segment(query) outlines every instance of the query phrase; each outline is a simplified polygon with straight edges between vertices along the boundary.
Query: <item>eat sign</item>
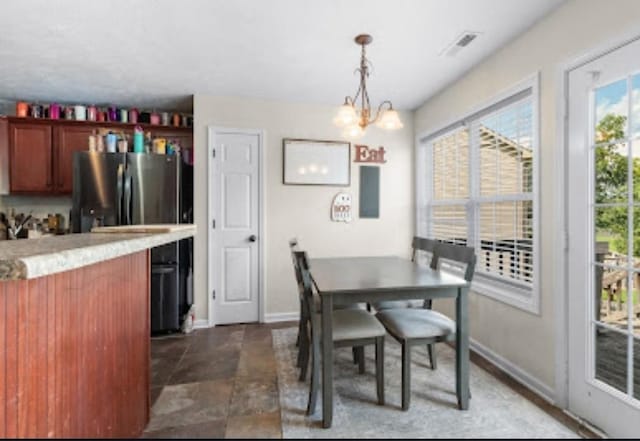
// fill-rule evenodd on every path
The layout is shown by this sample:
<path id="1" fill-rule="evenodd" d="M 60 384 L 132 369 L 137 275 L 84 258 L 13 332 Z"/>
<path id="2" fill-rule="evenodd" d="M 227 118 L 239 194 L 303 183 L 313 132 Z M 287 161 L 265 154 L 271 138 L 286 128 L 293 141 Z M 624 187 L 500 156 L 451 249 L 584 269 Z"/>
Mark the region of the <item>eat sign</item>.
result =
<path id="1" fill-rule="evenodd" d="M 377 149 L 371 149 L 365 145 L 355 145 L 356 150 L 356 154 L 354 162 L 375 163 L 386 163 L 385 154 L 386 153 L 385 148 L 381 146 Z"/>

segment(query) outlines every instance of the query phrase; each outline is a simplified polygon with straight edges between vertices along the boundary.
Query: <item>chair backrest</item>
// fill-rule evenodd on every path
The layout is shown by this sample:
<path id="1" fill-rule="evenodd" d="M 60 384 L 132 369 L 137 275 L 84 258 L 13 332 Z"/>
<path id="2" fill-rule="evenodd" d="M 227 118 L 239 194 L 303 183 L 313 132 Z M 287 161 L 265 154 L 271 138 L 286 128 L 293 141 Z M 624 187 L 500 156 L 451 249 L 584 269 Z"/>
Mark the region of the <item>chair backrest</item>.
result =
<path id="1" fill-rule="evenodd" d="M 472 247 L 451 244 L 444 242 L 438 242 L 434 254 L 432 261 L 432 268 L 437 269 L 442 259 L 450 260 L 460 263 L 466 264 L 466 269 L 464 275 L 465 280 L 469 282 L 472 280 L 475 268 L 476 260 L 475 249 Z"/>
<path id="2" fill-rule="evenodd" d="M 309 269 L 309 265 L 307 255 L 305 251 L 294 251 L 293 253 L 300 276 L 301 282 L 299 286 L 300 292 L 304 307 L 309 308 L 314 304 L 313 299 L 313 283 Z M 312 311 L 310 309 L 306 312 L 311 316 Z"/>
<path id="3" fill-rule="evenodd" d="M 302 285 L 302 277 L 296 256 L 295 257 L 295 252 L 299 251 L 298 241 L 295 237 L 289 241 L 289 244 L 294 271 L 295 276 L 298 286 L 300 298 L 302 301 L 301 283 Z"/>
<path id="4" fill-rule="evenodd" d="M 412 242 L 412 247 L 413 251 L 411 260 L 415 262 L 417 251 L 424 251 L 429 253 L 433 256 L 430 263 L 430 267 L 434 268 L 434 256 L 435 256 L 434 252 L 436 247 L 439 243 L 437 240 L 414 236 Z"/>

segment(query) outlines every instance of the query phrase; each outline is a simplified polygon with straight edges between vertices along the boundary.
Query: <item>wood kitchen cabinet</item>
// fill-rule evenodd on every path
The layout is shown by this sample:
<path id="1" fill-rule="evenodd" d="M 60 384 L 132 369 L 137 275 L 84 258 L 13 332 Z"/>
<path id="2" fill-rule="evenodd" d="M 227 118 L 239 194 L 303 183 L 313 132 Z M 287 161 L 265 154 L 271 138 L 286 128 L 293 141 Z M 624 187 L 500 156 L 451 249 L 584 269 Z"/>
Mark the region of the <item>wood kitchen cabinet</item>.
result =
<path id="1" fill-rule="evenodd" d="M 10 160 L 10 193 L 47 193 L 53 191 L 52 148 L 52 126 L 30 123 L 12 123 L 9 130 L 10 148 L 9 152 Z"/>
<path id="2" fill-rule="evenodd" d="M 88 139 L 94 130 L 96 126 L 86 126 L 74 125 L 72 126 L 60 126 L 54 127 L 54 134 L 55 145 L 53 153 L 53 167 L 55 179 L 55 193 L 72 194 L 73 172 L 73 153 L 77 151 L 86 151 L 88 148 Z"/>
<path id="3" fill-rule="evenodd" d="M 123 132 L 131 137 L 135 124 L 108 122 L 95 122 L 60 120 L 7 117 L 0 120 L 0 161 L 3 162 L 3 153 L 6 143 L 6 127 L 8 123 L 9 167 L 9 191 L 13 194 L 63 195 L 72 193 L 73 185 L 73 154 L 77 151 L 86 151 L 88 147 L 88 138 L 94 131 L 104 128 L 117 133 Z M 150 131 L 153 137 L 162 137 L 179 142 L 182 148 L 193 148 L 193 132 L 191 128 L 160 126 L 141 123 L 140 125 L 145 132 Z M 2 178 L 7 174 L 0 162 L 0 192 L 2 194 Z M 130 139 L 130 150 L 133 143 Z"/>

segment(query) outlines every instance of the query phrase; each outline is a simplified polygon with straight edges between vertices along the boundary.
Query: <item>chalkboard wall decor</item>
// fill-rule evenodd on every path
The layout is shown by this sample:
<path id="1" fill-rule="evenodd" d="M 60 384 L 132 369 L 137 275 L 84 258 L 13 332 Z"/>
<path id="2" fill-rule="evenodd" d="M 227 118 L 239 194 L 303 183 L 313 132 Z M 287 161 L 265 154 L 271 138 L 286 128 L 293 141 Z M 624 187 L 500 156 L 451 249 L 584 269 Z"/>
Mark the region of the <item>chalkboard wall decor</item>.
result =
<path id="1" fill-rule="evenodd" d="M 284 138 L 283 143 L 283 184 L 350 186 L 350 143 L 338 141 L 322 141 Z"/>
<path id="2" fill-rule="evenodd" d="M 379 204 L 380 182 L 380 168 L 376 166 L 360 166 L 360 171 L 359 214 L 360 218 L 379 218 Z"/>

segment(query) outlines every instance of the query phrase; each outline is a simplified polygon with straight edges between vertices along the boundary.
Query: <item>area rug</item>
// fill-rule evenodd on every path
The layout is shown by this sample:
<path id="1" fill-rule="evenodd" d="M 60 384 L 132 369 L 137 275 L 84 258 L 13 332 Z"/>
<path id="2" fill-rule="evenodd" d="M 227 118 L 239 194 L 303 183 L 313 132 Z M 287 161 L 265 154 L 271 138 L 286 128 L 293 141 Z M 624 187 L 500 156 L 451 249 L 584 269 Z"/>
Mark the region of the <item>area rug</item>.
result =
<path id="1" fill-rule="evenodd" d="M 298 370 L 295 366 L 297 350 L 295 344 L 297 328 L 285 328 L 272 330 L 273 342 L 276 355 L 283 438 L 579 438 L 575 433 L 516 392 L 473 363 L 470 369 L 470 384 L 472 395 L 469 411 L 458 411 L 455 391 L 455 351 L 445 344 L 436 344 L 438 368 L 434 371 L 429 368 L 426 348 L 414 347 L 412 354 L 412 392 L 410 410 L 401 411 L 401 368 L 400 345 L 388 336 L 385 343 L 385 385 L 386 405 L 380 406 L 376 404 L 374 350 L 372 346 L 366 348 L 366 374 L 357 374 L 357 366 L 352 363 L 352 353 L 350 347 L 335 350 L 334 385 L 334 412 L 332 429 L 321 428 L 322 399 L 320 393 L 315 414 L 309 417 L 305 415 L 308 393 L 308 382 L 298 382 Z"/>

